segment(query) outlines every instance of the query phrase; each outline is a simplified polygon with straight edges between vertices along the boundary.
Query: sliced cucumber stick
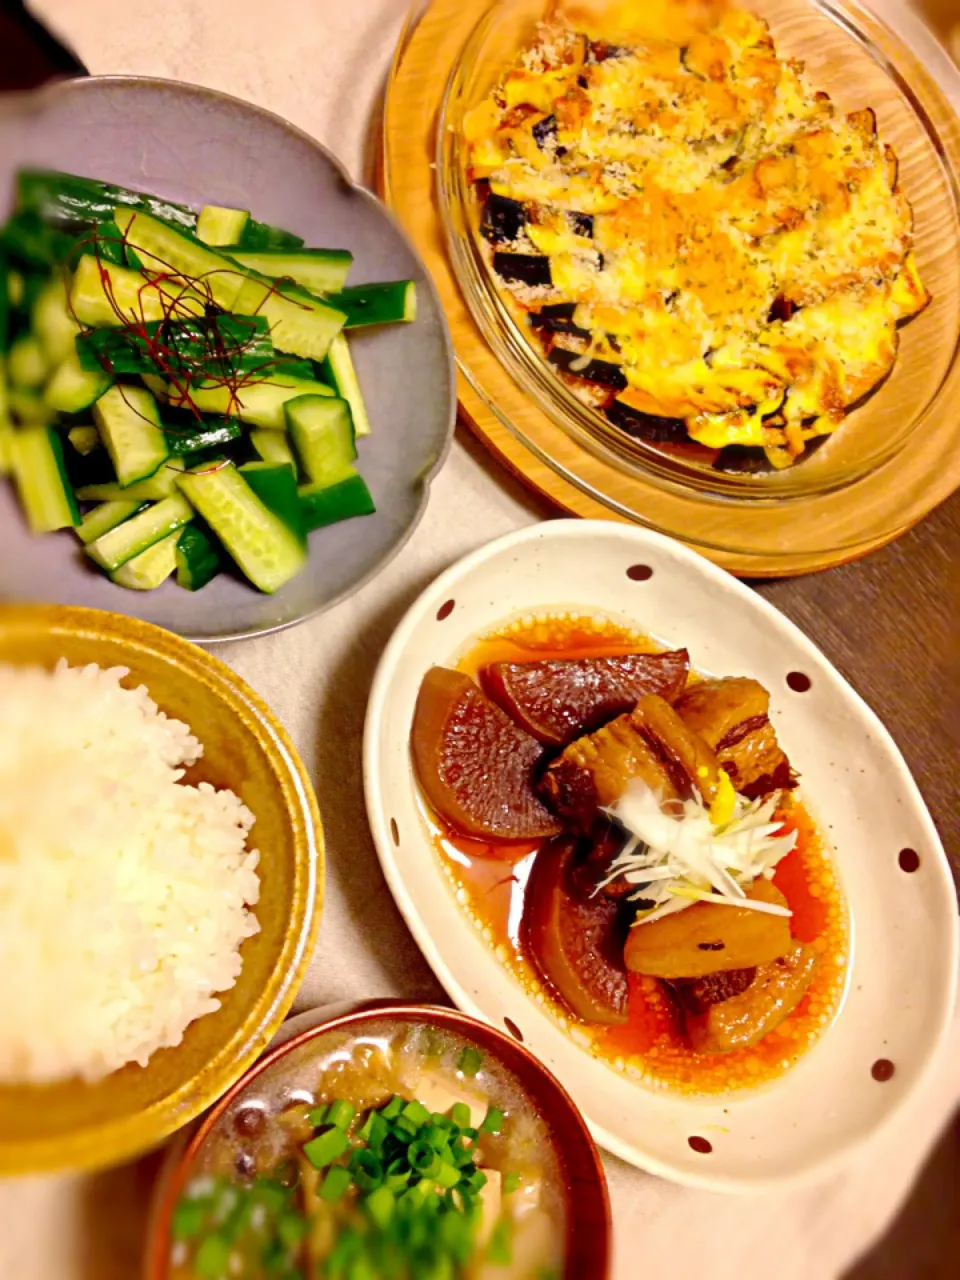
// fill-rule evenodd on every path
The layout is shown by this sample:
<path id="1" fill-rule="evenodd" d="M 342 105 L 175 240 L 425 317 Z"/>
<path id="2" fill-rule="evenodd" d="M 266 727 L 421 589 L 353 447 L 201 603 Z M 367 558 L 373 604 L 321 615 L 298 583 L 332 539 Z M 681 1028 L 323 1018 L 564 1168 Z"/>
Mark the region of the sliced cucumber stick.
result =
<path id="1" fill-rule="evenodd" d="M 307 479 L 312 483 L 330 485 L 354 473 L 353 463 L 357 456 L 349 405 L 342 399 L 305 396 L 288 402 L 285 408 L 289 432 Z"/>
<path id="2" fill-rule="evenodd" d="M 54 368 L 75 352 L 75 339 L 81 327 L 70 313 L 66 283 L 63 275 L 57 274 L 51 277 L 38 294 L 33 306 L 30 326 L 40 342 L 49 365 Z"/>
<path id="3" fill-rule="evenodd" d="M 350 407 L 355 436 L 362 437 L 370 433 L 370 422 L 355 369 L 346 334 L 342 332 L 334 338 L 322 367 L 324 376 L 330 381 L 339 396 L 347 402 Z"/>
<path id="4" fill-rule="evenodd" d="M 92 327 L 116 327 L 129 322 L 147 322 L 164 320 L 173 312 L 179 318 L 203 314 L 203 299 L 182 286 L 148 280 L 142 272 L 99 261 L 91 255 L 83 255 L 77 264 L 69 294 L 71 311 L 82 325 Z"/>
<path id="5" fill-rule="evenodd" d="M 49 372 L 49 365 L 42 346 L 38 338 L 32 334 L 25 334 L 12 343 L 8 356 L 8 374 L 10 382 L 23 389 L 34 390 L 42 386 Z"/>
<path id="6" fill-rule="evenodd" d="M 286 434 L 273 429 L 256 428 L 250 431 L 250 441 L 262 460 L 278 465 L 289 464 L 295 468 L 295 460 Z"/>
<path id="7" fill-rule="evenodd" d="M 240 248 L 253 251 L 274 250 L 293 251 L 301 248 L 304 244 L 303 238 L 282 228 L 259 222 L 251 218 L 246 225 L 240 243 Z"/>
<path id="8" fill-rule="evenodd" d="M 344 287 L 354 256 L 347 250 L 308 249 L 251 251 L 236 248 L 227 250 L 232 258 L 246 268 L 274 279 L 278 278 L 289 279 L 314 293 L 336 292 Z"/>
<path id="9" fill-rule="evenodd" d="M 261 461 L 248 463 L 240 467 L 240 473 L 253 491 L 269 510 L 279 517 L 301 541 L 305 536 L 304 521 L 297 489 L 296 471 L 293 464 L 277 464 Z"/>
<path id="10" fill-rule="evenodd" d="M 221 246 L 239 243 L 250 217 L 249 211 L 217 206 L 205 206 L 198 217 L 196 233 L 198 239 L 211 246 Z"/>
<path id="11" fill-rule="evenodd" d="M 151 506 L 104 534 L 86 547 L 87 554 L 99 565 L 111 572 L 187 523 L 192 519 L 193 511 L 189 502 L 179 493 Z"/>
<path id="12" fill-rule="evenodd" d="M 268 593 L 275 591 L 299 572 L 306 560 L 306 549 L 285 524 L 262 503 L 231 463 L 217 470 L 184 473 L 177 482 L 192 505 L 208 523 L 227 551 L 250 581 L 261 590 Z"/>
<path id="13" fill-rule="evenodd" d="M 73 449 L 82 456 L 87 456 L 100 446 L 100 438 L 96 426 L 75 426 L 68 431 L 67 438 Z"/>
<path id="14" fill-rule="evenodd" d="M 12 468 L 21 502 L 30 528 L 35 533 L 40 534 L 80 524 L 80 513 L 67 477 L 60 440 L 55 431 L 42 426 L 20 427 L 12 435 Z"/>
<path id="15" fill-rule="evenodd" d="M 194 427 L 180 428 L 169 426 L 164 430 L 171 455 L 182 455 L 196 453 L 202 450 L 223 447 L 239 437 L 242 430 L 236 422 L 227 420 L 219 422 L 199 423 Z"/>
<path id="16" fill-rule="evenodd" d="M 304 396 L 334 396 L 333 389 L 317 381 L 278 375 L 268 381 L 251 383 L 241 386 L 235 394 L 227 386 L 195 387 L 190 391 L 194 406 L 203 413 L 231 415 L 254 426 L 281 430 L 285 428 L 284 405 L 290 400 Z M 176 400 L 171 397 L 171 403 L 176 405 Z"/>
<path id="17" fill-rule="evenodd" d="M 56 420 L 56 412 L 46 405 L 42 396 L 37 390 L 27 390 L 15 385 L 10 387 L 8 394 L 9 411 L 18 422 L 24 425 L 37 425 L 48 426 Z"/>
<path id="18" fill-rule="evenodd" d="M 219 543 L 195 521 L 180 531 L 176 548 L 176 568 L 178 585 L 191 591 L 199 590 L 221 571 L 222 558 Z"/>
<path id="19" fill-rule="evenodd" d="M 76 530 L 78 536 L 85 545 L 93 542 L 136 514 L 143 507 L 143 503 L 130 500 L 118 500 L 100 504 L 91 510 L 82 520 Z"/>
<path id="20" fill-rule="evenodd" d="M 264 315 L 270 325 L 272 341 L 277 350 L 317 361 L 324 359 L 334 336 L 342 330 L 347 319 L 346 314 L 302 289 L 251 276 L 244 284 L 234 301 L 234 310 L 243 315 Z"/>
<path id="21" fill-rule="evenodd" d="M 186 231 L 181 231 L 146 214 L 117 208 L 114 212 L 115 219 L 148 270 L 175 271 L 190 279 L 201 279 L 216 303 L 225 310 L 252 315 L 258 313 L 235 306 L 237 296 L 245 280 L 245 272 L 239 266 Z"/>
<path id="22" fill-rule="evenodd" d="M 304 520 L 308 531 L 358 516 L 375 513 L 375 505 L 366 483 L 359 474 L 355 473 L 335 484 L 326 486 L 314 484 L 301 486 L 299 492 Z"/>
<path id="23" fill-rule="evenodd" d="M 178 531 L 170 534 L 126 562 L 121 567 L 110 574 L 111 580 L 117 585 L 129 589 L 143 591 L 152 590 L 160 586 L 175 570 L 177 566 L 176 554 L 180 533 Z"/>
<path id="24" fill-rule="evenodd" d="M 155 473 L 170 454 L 161 425 L 156 400 L 145 388 L 126 386 L 109 388 L 95 403 L 93 413 L 101 438 L 109 453 L 120 485 L 126 487 Z"/>
<path id="25" fill-rule="evenodd" d="M 409 322 L 416 320 L 416 287 L 413 280 L 377 283 L 349 287 L 331 295 L 327 301 L 346 315 L 346 328 L 354 328 L 386 323 Z"/>
<path id="26" fill-rule="evenodd" d="M 76 495 L 80 501 L 103 502 L 122 500 L 159 501 L 174 494 L 177 490 L 176 482 L 178 475 L 186 468 L 182 458 L 170 458 L 155 474 L 130 486 L 123 487 L 116 483 L 103 483 L 84 486 L 77 490 Z"/>
<path id="27" fill-rule="evenodd" d="M 113 381 L 110 375 L 103 370 L 92 371 L 82 368 L 77 351 L 73 350 L 54 371 L 44 389 L 43 396 L 45 404 L 55 411 L 70 414 L 78 413 L 92 406 L 110 387 Z"/>

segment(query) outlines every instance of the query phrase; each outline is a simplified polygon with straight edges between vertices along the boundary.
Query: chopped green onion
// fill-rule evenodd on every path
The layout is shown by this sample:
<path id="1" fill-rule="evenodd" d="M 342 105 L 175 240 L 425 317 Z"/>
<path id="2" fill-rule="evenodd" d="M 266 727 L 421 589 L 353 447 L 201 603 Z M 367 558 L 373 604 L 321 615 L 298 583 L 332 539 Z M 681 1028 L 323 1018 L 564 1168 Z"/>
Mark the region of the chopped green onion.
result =
<path id="1" fill-rule="evenodd" d="M 394 1128 L 411 1138 L 415 1137 L 419 1129 L 419 1125 L 405 1116 L 401 1115 L 396 1118 L 394 1122 Z"/>
<path id="2" fill-rule="evenodd" d="M 277 1214 L 282 1211 L 288 1199 L 288 1194 L 284 1188 L 271 1181 L 262 1178 L 255 1183 L 252 1194 L 255 1200 L 262 1204 L 268 1213 Z"/>
<path id="3" fill-rule="evenodd" d="M 380 1118 L 376 1111 L 371 1110 L 367 1115 L 363 1123 L 357 1130 L 357 1136 L 363 1141 L 368 1142 L 373 1131 L 374 1125 L 374 1117 Z"/>
<path id="4" fill-rule="evenodd" d="M 471 1123 L 471 1112 L 469 1106 L 462 1102 L 458 1102 L 453 1105 L 451 1112 L 453 1122 L 461 1129 L 467 1128 Z"/>
<path id="5" fill-rule="evenodd" d="M 171 1232 L 174 1240 L 190 1240 L 200 1234 L 207 1216 L 208 1206 L 204 1201 L 181 1199 L 176 1206 L 173 1213 L 171 1223 Z"/>
<path id="6" fill-rule="evenodd" d="M 456 1127 L 455 1121 L 443 1113 L 436 1112 L 431 1114 L 430 1120 L 433 1125 L 440 1128 L 444 1128 L 450 1130 Z"/>
<path id="7" fill-rule="evenodd" d="M 368 1149 L 358 1148 L 351 1154 L 350 1167 L 357 1185 L 362 1191 L 371 1192 L 382 1184 L 384 1175 L 382 1163 L 376 1154 Z"/>
<path id="8" fill-rule="evenodd" d="M 455 1147 L 452 1153 L 454 1163 L 459 1167 L 463 1167 L 474 1163 L 474 1152 L 473 1148 L 461 1147 Z"/>
<path id="9" fill-rule="evenodd" d="M 309 1227 L 307 1220 L 298 1213 L 288 1213 L 283 1216 L 277 1225 L 277 1234 L 282 1244 L 288 1249 L 293 1250 L 306 1237 Z"/>
<path id="10" fill-rule="evenodd" d="M 446 1191 L 457 1185 L 461 1178 L 461 1170 L 454 1165 L 447 1162 L 441 1161 L 440 1167 L 438 1172 L 432 1176 L 432 1180 Z"/>
<path id="11" fill-rule="evenodd" d="M 388 1120 L 396 1118 L 401 1112 L 405 1104 L 405 1100 L 399 1096 L 394 1096 L 380 1111 L 381 1116 Z"/>
<path id="12" fill-rule="evenodd" d="M 199 1280 L 219 1280 L 226 1274 L 229 1262 L 230 1248 L 228 1242 L 219 1235 L 211 1234 L 204 1239 L 197 1252 L 193 1261 L 193 1268 Z"/>
<path id="13" fill-rule="evenodd" d="M 213 1221 L 218 1226 L 222 1226 L 235 1210 L 240 1200 L 240 1193 L 237 1187 L 227 1184 L 221 1188 L 214 1203 L 213 1210 Z"/>
<path id="14" fill-rule="evenodd" d="M 353 1260 L 343 1274 L 343 1280 L 379 1280 L 379 1275 L 375 1265 L 365 1254 Z"/>
<path id="15" fill-rule="evenodd" d="M 469 1046 L 463 1050 L 458 1063 L 458 1068 L 465 1076 L 470 1077 L 476 1076 L 483 1064 L 483 1055 L 475 1047 Z"/>
<path id="16" fill-rule="evenodd" d="M 316 1129 L 321 1127 L 326 1121 L 328 1109 L 326 1105 L 320 1105 L 308 1111 L 307 1118 L 308 1122 Z"/>
<path id="17" fill-rule="evenodd" d="M 353 1259 L 344 1275 L 344 1280 L 379 1280 L 378 1273 L 372 1261 L 367 1256 L 361 1256 Z"/>
<path id="18" fill-rule="evenodd" d="M 379 1113 L 373 1112 L 371 1116 L 371 1129 L 367 1141 L 372 1150 L 379 1152 L 390 1132 L 389 1124 Z"/>
<path id="19" fill-rule="evenodd" d="M 349 1101 L 338 1099 L 330 1104 L 326 1120 L 326 1124 L 331 1124 L 343 1130 L 347 1129 L 356 1115 L 356 1108 Z"/>
<path id="20" fill-rule="evenodd" d="M 463 1176 L 463 1181 L 473 1192 L 477 1193 L 487 1184 L 488 1180 L 487 1176 L 481 1169 L 475 1169 L 470 1174 Z"/>
<path id="21" fill-rule="evenodd" d="M 447 1191 L 444 1198 L 448 1207 L 457 1213 L 468 1214 L 473 1212 L 474 1196 L 469 1187 L 462 1183 Z"/>
<path id="22" fill-rule="evenodd" d="M 517 1191 L 520 1185 L 521 1179 L 519 1174 L 515 1172 L 508 1172 L 503 1176 L 502 1185 L 502 1190 L 504 1194 L 511 1194 Z"/>
<path id="23" fill-rule="evenodd" d="M 461 1262 L 468 1261 L 473 1251 L 472 1226 L 467 1216 L 448 1212 L 439 1219 L 439 1238 L 442 1245 Z"/>
<path id="24" fill-rule="evenodd" d="M 412 1175 L 412 1170 L 406 1157 L 400 1156 L 391 1161 L 386 1169 L 385 1184 L 396 1192 L 403 1190 L 409 1182 Z"/>
<path id="25" fill-rule="evenodd" d="M 439 1169 L 441 1162 L 436 1152 L 427 1142 L 421 1141 L 412 1142 L 407 1153 L 407 1158 L 412 1168 L 425 1178 L 433 1176 Z"/>
<path id="26" fill-rule="evenodd" d="M 415 1100 L 408 1103 L 403 1109 L 401 1114 L 419 1128 L 429 1122 L 430 1118 L 430 1113 L 426 1107 L 418 1101 Z"/>
<path id="27" fill-rule="evenodd" d="M 494 1134 L 499 1134 L 502 1129 L 504 1121 L 504 1113 L 498 1108 L 490 1105 L 485 1118 L 481 1125 L 481 1130 L 487 1133 Z"/>
<path id="28" fill-rule="evenodd" d="M 315 1168 L 322 1169 L 331 1164 L 345 1152 L 350 1144 L 345 1132 L 333 1125 L 321 1130 L 316 1137 L 304 1145 L 303 1151 Z"/>
<path id="29" fill-rule="evenodd" d="M 449 1148 L 450 1138 L 450 1131 L 442 1128 L 431 1123 L 423 1128 L 420 1137 L 439 1152 Z"/>
<path id="30" fill-rule="evenodd" d="M 353 1181 L 350 1171 L 343 1166 L 335 1165 L 329 1168 L 319 1189 L 320 1198 L 329 1203 L 334 1203 L 341 1199 Z"/>
<path id="31" fill-rule="evenodd" d="M 364 1199 L 363 1203 L 364 1209 L 375 1223 L 382 1229 L 386 1227 L 394 1215 L 396 1204 L 393 1192 L 385 1186 L 380 1186 Z"/>

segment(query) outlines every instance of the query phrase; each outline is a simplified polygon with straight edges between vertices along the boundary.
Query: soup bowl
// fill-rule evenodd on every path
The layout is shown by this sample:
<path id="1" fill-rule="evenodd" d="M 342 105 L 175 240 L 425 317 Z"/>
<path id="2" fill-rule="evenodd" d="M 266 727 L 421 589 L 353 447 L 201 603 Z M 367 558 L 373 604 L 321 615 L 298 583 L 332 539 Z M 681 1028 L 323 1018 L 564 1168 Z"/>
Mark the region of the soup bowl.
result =
<path id="1" fill-rule="evenodd" d="M 341 1099 L 355 1089 L 356 1127 L 365 1111 L 403 1089 L 411 1097 L 443 1080 L 454 1095 L 462 1089 L 472 1098 L 502 1102 L 504 1141 L 511 1125 L 531 1124 L 543 1146 L 541 1207 L 549 1211 L 552 1240 L 563 1239 L 559 1269 L 544 1273 L 566 1280 L 606 1280 L 609 1265 L 610 1213 L 605 1177 L 598 1152 L 576 1107 L 554 1076 L 516 1039 L 452 1009 L 393 1001 L 371 1002 L 310 1011 L 286 1023 L 270 1051 L 237 1082 L 191 1132 L 172 1147 L 157 1185 L 142 1280 L 176 1280 L 193 1274 L 177 1254 L 177 1212 L 202 1177 L 228 1169 L 250 1178 L 261 1174 L 264 1148 L 276 1158 L 270 1118 L 289 1115 L 299 1107 L 313 1107 L 332 1086 L 325 1074 L 362 1045 L 368 1054 L 352 1087 L 346 1074 L 336 1077 Z M 379 1068 L 371 1064 L 383 1044 L 398 1046 L 420 1064 L 427 1054 L 438 1060 L 412 1088 L 388 1075 L 374 1087 L 368 1080 Z M 267 1117 L 253 1137 L 244 1134 L 252 1113 Z M 452 1051 L 460 1064 L 473 1057 L 474 1077 L 468 1061 L 462 1070 L 444 1059 Z M 446 1098 L 424 1095 L 428 1104 L 443 1112 Z M 527 1277 L 527 1271 L 496 1271 L 497 1277 Z M 535 1179 L 525 1171 L 519 1193 Z M 317 1065 L 322 1058 L 324 1079 L 318 1084 Z"/>

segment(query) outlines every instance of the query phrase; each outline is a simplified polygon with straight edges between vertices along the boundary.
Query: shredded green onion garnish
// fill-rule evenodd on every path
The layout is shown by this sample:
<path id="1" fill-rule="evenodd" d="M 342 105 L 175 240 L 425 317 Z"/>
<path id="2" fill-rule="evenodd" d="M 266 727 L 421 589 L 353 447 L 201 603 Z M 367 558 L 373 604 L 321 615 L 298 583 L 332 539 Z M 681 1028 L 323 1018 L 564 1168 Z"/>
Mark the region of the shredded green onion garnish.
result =
<path id="1" fill-rule="evenodd" d="M 777 915 L 791 915 L 788 909 L 745 896 L 758 877 L 770 878 L 778 862 L 796 846 L 796 831 L 784 835 L 775 815 L 782 794 L 778 791 L 765 799 L 752 801 L 736 794 L 729 819 L 717 825 L 698 796 L 686 801 L 662 801 L 658 794 L 640 780 L 633 780 L 618 801 L 606 811 L 629 832 L 629 839 L 600 888 L 621 877 L 636 888 L 630 898 L 651 904 L 638 912 L 637 926 L 687 908 L 693 902 L 712 901 Z"/>

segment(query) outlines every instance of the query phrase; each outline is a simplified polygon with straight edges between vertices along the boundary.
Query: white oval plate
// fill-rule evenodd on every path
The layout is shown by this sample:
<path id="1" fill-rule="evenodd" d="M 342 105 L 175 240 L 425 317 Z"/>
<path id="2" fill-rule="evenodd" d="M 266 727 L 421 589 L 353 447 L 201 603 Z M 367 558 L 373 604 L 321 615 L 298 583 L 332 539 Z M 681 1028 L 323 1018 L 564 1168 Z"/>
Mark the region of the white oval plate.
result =
<path id="1" fill-rule="evenodd" d="M 461 1009 L 501 1027 L 508 1018 L 578 1102 L 599 1144 L 642 1169 L 686 1183 L 726 1191 L 755 1189 L 823 1174 L 884 1125 L 926 1076 L 949 1024 L 954 1004 L 958 955 L 958 926 L 953 880 L 934 826 L 896 745 L 880 722 L 806 637 L 760 597 L 680 544 L 644 530 L 606 522 L 560 520 L 544 523 L 496 541 L 453 566 L 424 592 L 405 616 L 384 652 L 373 686 L 365 729 L 364 761 L 367 808 L 384 873 L 410 928 L 441 982 Z M 549 608 L 597 611 L 625 620 L 670 647 L 686 646 L 700 671 L 754 676 L 770 689 L 777 731 L 803 781 L 804 794 L 832 843 L 852 918 L 849 982 L 840 1014 L 818 1044 L 786 1075 L 752 1092 L 698 1099 L 650 1089 L 629 1079 L 573 1042 L 498 961 L 457 902 L 421 817 L 408 738 L 419 684 L 429 666 L 454 662 L 474 638 L 517 616 Z M 881 1057 L 895 1063 L 893 1079 L 878 1084 L 870 1068 Z M 919 869 L 907 875 L 897 861 L 903 847 L 919 853 Z M 796 670 L 810 677 L 809 691 L 793 692 L 785 678 Z M 691 1135 L 708 1137 L 713 1152 L 699 1155 L 687 1143 Z M 644 581 L 627 575 L 637 564 L 653 571 Z"/>

